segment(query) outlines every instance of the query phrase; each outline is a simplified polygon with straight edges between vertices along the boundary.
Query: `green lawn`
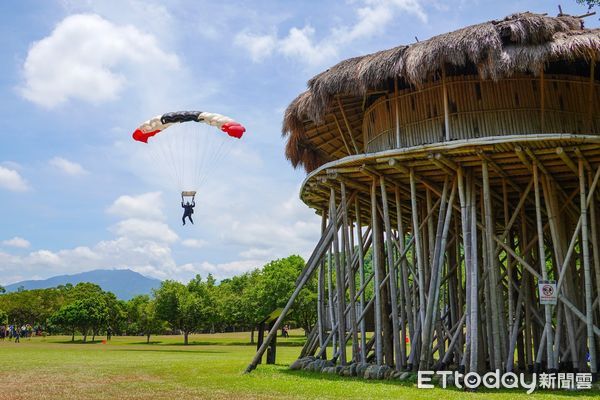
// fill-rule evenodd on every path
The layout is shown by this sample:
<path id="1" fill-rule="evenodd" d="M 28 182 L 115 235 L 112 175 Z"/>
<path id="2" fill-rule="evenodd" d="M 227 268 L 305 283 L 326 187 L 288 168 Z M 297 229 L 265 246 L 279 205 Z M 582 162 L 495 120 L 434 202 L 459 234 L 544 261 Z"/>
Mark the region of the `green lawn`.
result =
<path id="1" fill-rule="evenodd" d="M 114 337 L 110 344 L 94 343 L 71 343 L 69 337 L 56 337 L 25 339 L 20 343 L 0 342 L 0 399 L 192 399 L 196 398 L 219 399 L 419 399 L 510 399 L 528 396 L 521 390 L 515 391 L 466 393 L 458 390 L 418 389 L 412 384 L 388 381 L 367 381 L 313 373 L 289 371 L 287 367 L 298 355 L 303 338 L 299 335 L 293 335 L 288 339 L 279 339 L 277 366 L 260 365 L 252 374 L 242 374 L 256 348 L 248 343 L 249 333 L 214 334 L 194 335 L 190 346 L 182 346 L 182 337 L 154 336 L 150 345 L 145 344 L 145 337 Z M 535 398 L 600 398 L 600 391 L 572 392 L 534 392 Z"/>

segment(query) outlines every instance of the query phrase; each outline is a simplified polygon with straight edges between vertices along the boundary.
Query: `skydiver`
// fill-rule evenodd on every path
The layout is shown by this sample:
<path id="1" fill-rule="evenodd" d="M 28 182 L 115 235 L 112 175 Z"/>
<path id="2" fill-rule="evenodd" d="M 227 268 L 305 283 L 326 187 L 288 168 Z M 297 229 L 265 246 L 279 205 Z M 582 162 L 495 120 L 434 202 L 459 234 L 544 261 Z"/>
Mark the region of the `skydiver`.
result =
<path id="1" fill-rule="evenodd" d="M 195 202 L 193 197 L 191 205 L 189 201 L 184 204 L 183 199 L 182 200 L 181 205 L 183 209 L 184 207 L 184 213 L 182 217 L 182 221 L 184 226 L 186 223 L 185 218 L 187 217 L 192 224 L 194 224 L 192 217 L 193 211 L 194 213 L 193 209 L 195 206 Z"/>

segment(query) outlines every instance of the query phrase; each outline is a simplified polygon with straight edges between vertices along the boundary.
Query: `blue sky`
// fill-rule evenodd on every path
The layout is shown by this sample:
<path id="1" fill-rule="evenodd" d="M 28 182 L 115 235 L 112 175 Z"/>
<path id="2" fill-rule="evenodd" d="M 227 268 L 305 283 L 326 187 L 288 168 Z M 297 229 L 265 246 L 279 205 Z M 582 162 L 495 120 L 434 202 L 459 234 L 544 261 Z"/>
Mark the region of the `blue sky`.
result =
<path id="1" fill-rule="evenodd" d="M 283 112 L 291 100 L 305 88 L 307 79 L 342 59 L 420 40 L 464 26 L 522 11 L 557 13 L 556 4 L 547 1 L 421 0 L 277 1 L 196 1 L 86 0 L 2 1 L 0 11 L 5 18 L 0 26 L 0 103 L 5 119 L 0 135 L 0 284 L 98 268 L 130 268 L 153 277 L 186 280 L 198 273 L 223 278 L 257 267 L 269 260 L 295 253 L 308 256 L 319 235 L 320 219 L 297 199 L 303 172 L 293 170 L 283 155 L 284 143 L 280 131 Z M 231 116 L 246 125 L 247 134 L 216 167 L 202 188 L 194 216 L 197 225 L 180 227 L 179 194 L 147 158 L 146 149 L 131 140 L 131 132 L 145 119 L 175 110 L 199 110 L 216 112 Z M 586 9 L 570 0 L 563 5 L 563 11 L 582 15 Z M 598 27 L 598 17 L 587 18 L 587 27 Z"/>

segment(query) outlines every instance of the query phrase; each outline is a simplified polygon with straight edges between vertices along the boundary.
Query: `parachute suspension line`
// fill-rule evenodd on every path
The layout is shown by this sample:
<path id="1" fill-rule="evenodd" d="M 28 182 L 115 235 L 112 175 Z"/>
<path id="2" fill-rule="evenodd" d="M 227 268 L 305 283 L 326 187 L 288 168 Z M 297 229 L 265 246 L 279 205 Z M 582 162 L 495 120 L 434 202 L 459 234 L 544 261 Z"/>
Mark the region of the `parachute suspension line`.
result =
<path id="1" fill-rule="evenodd" d="M 214 168 L 214 159 L 210 156 L 214 154 L 216 141 L 221 140 L 221 138 L 217 137 L 212 140 L 208 135 L 204 135 L 203 140 L 203 146 L 204 150 L 200 169 L 199 170 L 200 173 L 199 178 L 199 184 L 204 185 L 207 178 L 208 172 L 211 168 Z"/>
<path id="2" fill-rule="evenodd" d="M 172 163 L 175 170 L 175 174 L 177 179 L 178 188 L 183 191 L 183 179 L 182 175 L 181 162 L 176 159 L 176 154 L 181 154 L 179 150 L 180 148 L 178 145 L 178 137 L 180 132 L 177 131 L 177 127 L 176 129 L 170 137 L 168 141 L 168 148 L 170 155 L 170 159 Z"/>
<path id="3" fill-rule="evenodd" d="M 153 142 L 148 144 L 150 148 L 150 153 L 156 161 L 157 159 L 157 164 L 155 165 L 168 165 L 170 160 L 169 159 L 169 158 L 165 152 L 165 151 L 162 145 L 161 147 L 157 142 Z"/>
<path id="4" fill-rule="evenodd" d="M 211 163 L 210 155 L 214 149 L 213 150 L 215 140 L 219 140 L 220 138 L 212 136 L 205 130 L 204 129 L 199 138 L 201 149 L 202 154 L 197 172 L 198 174 L 198 179 L 197 181 L 199 185 L 203 185 L 205 183 L 205 179 L 212 164 Z"/>
<path id="5" fill-rule="evenodd" d="M 190 180 L 189 184 L 194 186 L 193 190 L 198 190 L 197 184 L 198 182 L 197 177 L 198 160 L 197 156 L 198 152 L 196 151 L 197 135 L 194 131 L 188 130 L 186 133 L 186 149 L 188 153 L 190 161 L 190 165 L 189 176 Z"/>
<path id="6" fill-rule="evenodd" d="M 220 160 L 224 159 L 225 155 L 231 150 L 231 147 L 227 146 L 225 146 L 225 140 L 221 140 L 216 150 L 209 155 L 210 163 L 209 165 L 213 165 L 218 163 Z M 206 179 L 206 177 L 203 178 Z"/>
<path id="7" fill-rule="evenodd" d="M 194 135 L 195 145 L 195 153 L 197 156 L 195 159 L 195 171 L 194 169 L 195 175 L 195 181 L 200 187 L 200 179 L 202 171 L 201 170 L 203 157 L 199 157 L 202 152 L 204 148 L 202 145 L 204 141 L 204 137 L 203 132 L 197 132 L 200 134 Z"/>
<path id="8" fill-rule="evenodd" d="M 162 164 L 165 168 L 159 171 L 170 170 L 172 178 L 171 182 L 176 183 L 181 191 L 197 190 L 207 179 L 210 171 L 220 167 L 220 163 L 233 147 L 229 145 L 235 143 L 235 138 L 240 139 L 245 131 L 245 127 L 228 117 L 214 113 L 195 111 L 180 111 L 161 115 L 144 122 L 134 131 L 132 136 L 134 140 L 145 143 L 151 147 L 150 152 L 155 161 L 157 166 Z M 224 132 L 214 133 L 209 133 L 209 126 Z M 168 129 L 172 133 L 164 135 L 159 133 Z M 188 125 L 187 122 L 195 122 L 200 124 L 193 123 Z"/>
<path id="9" fill-rule="evenodd" d="M 173 152 L 173 143 L 174 139 L 172 134 L 170 137 L 163 136 L 159 138 L 155 144 L 160 150 L 166 162 L 165 162 L 173 172 L 179 189 L 181 190 L 181 178 Z"/>

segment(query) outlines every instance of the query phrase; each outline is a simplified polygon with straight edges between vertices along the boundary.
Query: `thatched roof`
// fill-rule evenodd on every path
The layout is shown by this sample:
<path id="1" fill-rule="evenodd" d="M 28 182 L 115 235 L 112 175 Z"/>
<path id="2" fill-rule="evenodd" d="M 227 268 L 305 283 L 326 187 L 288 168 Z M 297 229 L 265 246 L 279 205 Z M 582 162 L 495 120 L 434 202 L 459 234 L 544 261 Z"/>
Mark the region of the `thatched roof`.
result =
<path id="1" fill-rule="evenodd" d="M 584 29 L 582 19 L 565 15 L 553 17 L 525 12 L 511 15 L 501 20 L 495 20 L 467 27 L 406 46 L 400 46 L 370 54 L 345 60 L 309 80 L 308 89 L 297 97 L 286 110 L 283 123 L 283 135 L 288 137 L 286 156 L 295 167 L 303 165 L 308 172 L 329 160 L 306 135 L 307 125 L 318 126 L 324 122 L 337 96 L 352 96 L 361 97 L 369 91 L 380 89 L 386 90 L 395 77 L 403 88 L 414 87 L 440 76 L 442 68 L 458 70 L 465 69 L 476 70 L 482 79 L 499 79 L 521 72 L 530 72 L 537 74 L 543 66 L 553 61 L 582 59 L 588 61 L 592 58 L 600 59 L 600 29 Z"/>

